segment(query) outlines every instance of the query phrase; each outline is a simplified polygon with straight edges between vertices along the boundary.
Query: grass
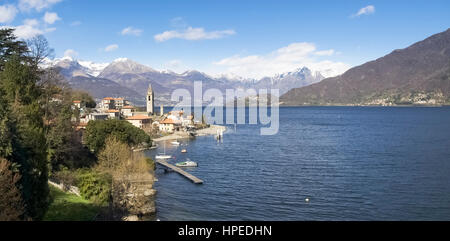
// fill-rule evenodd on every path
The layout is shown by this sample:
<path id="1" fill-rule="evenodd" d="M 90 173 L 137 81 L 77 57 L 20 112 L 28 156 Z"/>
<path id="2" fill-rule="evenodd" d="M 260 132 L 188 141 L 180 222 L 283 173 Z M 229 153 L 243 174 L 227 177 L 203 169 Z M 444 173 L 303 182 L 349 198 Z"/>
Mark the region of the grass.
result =
<path id="1" fill-rule="evenodd" d="M 44 221 L 92 221 L 97 214 L 101 208 L 91 202 L 73 194 L 64 192 L 56 188 L 57 187 L 50 186 L 50 194 L 52 201 L 48 210 L 44 217 Z"/>

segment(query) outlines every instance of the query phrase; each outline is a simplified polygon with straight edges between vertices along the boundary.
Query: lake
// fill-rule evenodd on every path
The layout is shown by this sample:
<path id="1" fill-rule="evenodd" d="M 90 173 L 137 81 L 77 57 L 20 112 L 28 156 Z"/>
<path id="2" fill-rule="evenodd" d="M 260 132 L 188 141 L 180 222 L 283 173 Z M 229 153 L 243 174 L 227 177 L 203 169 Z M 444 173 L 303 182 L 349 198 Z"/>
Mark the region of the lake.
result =
<path id="1" fill-rule="evenodd" d="M 189 141 L 180 140 L 182 146 L 176 148 L 166 143 L 166 152 L 174 156 L 173 163 L 189 159 L 198 163 L 199 167 L 185 170 L 205 181 L 203 185 L 196 185 L 177 173 L 166 173 L 160 168 L 155 172 L 159 181 L 155 183 L 157 194 L 156 202 L 158 219 L 163 220 L 375 220 L 450 220 L 450 107 L 407 107 L 280 107 L 280 132 L 275 136 L 260 136 L 260 125 L 245 125 L 229 126 L 222 143 L 218 143 L 213 136 L 199 137 Z M 153 158 L 162 148 L 146 152 Z M 181 149 L 187 149 L 188 154 L 181 154 Z"/>

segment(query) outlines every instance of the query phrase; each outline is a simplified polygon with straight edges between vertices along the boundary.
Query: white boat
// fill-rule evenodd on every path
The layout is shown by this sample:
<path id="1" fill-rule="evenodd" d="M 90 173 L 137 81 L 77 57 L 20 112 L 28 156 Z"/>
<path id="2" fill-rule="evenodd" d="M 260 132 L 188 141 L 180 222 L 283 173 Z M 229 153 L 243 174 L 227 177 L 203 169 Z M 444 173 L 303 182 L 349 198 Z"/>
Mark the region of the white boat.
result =
<path id="1" fill-rule="evenodd" d="M 174 141 L 170 143 L 175 146 L 179 146 L 180 144 L 181 143 L 177 141 Z"/>
<path id="2" fill-rule="evenodd" d="M 175 165 L 178 167 L 196 167 L 199 165 L 195 162 L 191 161 L 187 161 L 183 162 L 177 163 Z"/>
<path id="3" fill-rule="evenodd" d="M 156 155 L 155 158 L 158 159 L 169 159 L 173 158 L 169 155 L 159 154 L 161 155 Z"/>
<path id="4" fill-rule="evenodd" d="M 171 155 L 166 155 L 165 144 L 164 142 L 164 153 L 160 153 L 160 154 L 155 156 L 156 159 L 170 159 L 172 158 Z"/>

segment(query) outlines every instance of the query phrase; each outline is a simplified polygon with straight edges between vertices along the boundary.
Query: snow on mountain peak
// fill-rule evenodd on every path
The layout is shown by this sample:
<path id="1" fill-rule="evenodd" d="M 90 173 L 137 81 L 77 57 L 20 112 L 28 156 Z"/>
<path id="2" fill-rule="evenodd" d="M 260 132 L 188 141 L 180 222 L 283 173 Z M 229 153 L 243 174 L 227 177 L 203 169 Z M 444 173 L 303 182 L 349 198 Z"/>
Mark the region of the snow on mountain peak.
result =
<path id="1" fill-rule="evenodd" d="M 88 74 L 89 74 L 95 77 L 98 77 L 103 70 L 110 64 L 108 63 L 95 63 L 91 61 L 78 61 L 79 64 L 87 69 Z"/>

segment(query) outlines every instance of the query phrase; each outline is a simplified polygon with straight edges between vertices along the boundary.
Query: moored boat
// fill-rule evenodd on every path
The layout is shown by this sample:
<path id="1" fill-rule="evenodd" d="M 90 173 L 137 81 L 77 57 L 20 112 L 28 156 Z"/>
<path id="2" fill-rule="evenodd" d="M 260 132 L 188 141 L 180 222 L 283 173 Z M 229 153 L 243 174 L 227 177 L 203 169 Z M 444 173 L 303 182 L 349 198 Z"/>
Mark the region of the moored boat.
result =
<path id="1" fill-rule="evenodd" d="M 191 161 L 184 161 L 186 162 L 181 162 L 174 164 L 178 167 L 196 167 L 199 165 L 195 162 Z"/>
<path id="2" fill-rule="evenodd" d="M 171 159 L 172 157 L 171 155 L 167 155 L 166 153 L 165 146 L 165 142 L 164 145 L 164 153 L 161 153 L 155 156 L 156 159 L 164 159 L 162 160 L 167 159 Z"/>

